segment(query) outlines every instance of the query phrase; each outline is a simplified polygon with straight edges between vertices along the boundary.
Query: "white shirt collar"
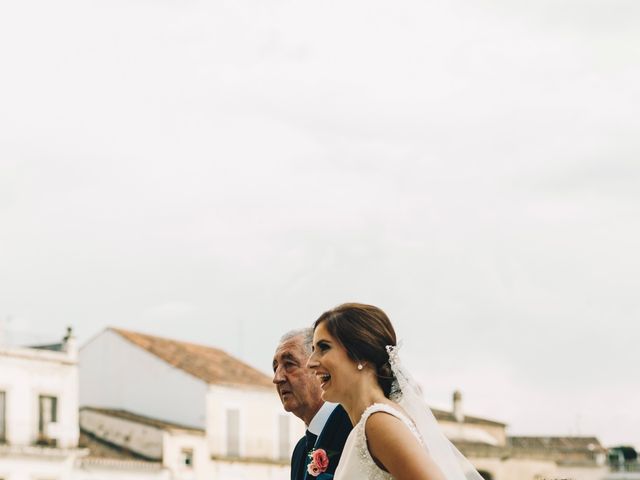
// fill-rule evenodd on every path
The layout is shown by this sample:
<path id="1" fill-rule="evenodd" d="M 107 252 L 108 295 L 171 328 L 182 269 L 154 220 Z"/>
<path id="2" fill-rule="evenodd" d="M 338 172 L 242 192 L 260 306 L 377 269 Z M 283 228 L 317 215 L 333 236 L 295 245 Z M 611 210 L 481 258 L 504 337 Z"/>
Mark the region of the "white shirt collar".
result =
<path id="1" fill-rule="evenodd" d="M 325 402 L 313 418 L 310 423 L 307 429 L 312 433 L 317 436 L 319 436 L 323 429 L 329 417 L 338 404 L 335 403 Z"/>

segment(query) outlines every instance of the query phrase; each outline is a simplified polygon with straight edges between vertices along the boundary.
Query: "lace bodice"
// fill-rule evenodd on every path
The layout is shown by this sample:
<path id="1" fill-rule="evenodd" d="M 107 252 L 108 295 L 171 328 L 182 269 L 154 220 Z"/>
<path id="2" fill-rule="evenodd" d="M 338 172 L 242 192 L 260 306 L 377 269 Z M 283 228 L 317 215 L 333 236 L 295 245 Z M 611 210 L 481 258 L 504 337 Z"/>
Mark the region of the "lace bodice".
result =
<path id="1" fill-rule="evenodd" d="M 390 405 L 381 403 L 376 403 L 369 406 L 363 413 L 359 421 L 354 427 L 346 441 L 340 462 L 334 476 L 335 480 L 392 480 L 393 478 L 389 473 L 383 470 L 375 463 L 368 449 L 365 428 L 366 422 L 370 415 L 376 412 L 385 412 L 392 415 L 404 422 L 421 443 L 423 442 L 412 421 L 405 416 L 402 412 Z"/>

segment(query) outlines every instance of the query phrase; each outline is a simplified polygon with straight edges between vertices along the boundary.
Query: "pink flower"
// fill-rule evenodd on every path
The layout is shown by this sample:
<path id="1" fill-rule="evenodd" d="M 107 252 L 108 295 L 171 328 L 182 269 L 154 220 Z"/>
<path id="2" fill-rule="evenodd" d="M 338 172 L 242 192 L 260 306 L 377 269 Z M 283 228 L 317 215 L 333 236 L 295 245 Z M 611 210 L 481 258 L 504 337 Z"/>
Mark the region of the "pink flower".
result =
<path id="1" fill-rule="evenodd" d="M 308 464 L 307 470 L 309 474 L 315 477 L 322 473 L 320 469 L 315 465 L 316 464 L 312 462 Z"/>
<path id="2" fill-rule="evenodd" d="M 321 472 L 325 472 L 329 465 L 329 459 L 325 450 L 323 449 L 317 449 L 312 452 L 312 457 L 311 455 L 312 460 L 315 464 L 320 470 Z"/>
<path id="3" fill-rule="evenodd" d="M 311 460 L 307 468 L 307 472 L 311 475 L 315 477 L 327 470 L 329 463 L 329 459 L 325 450 L 323 449 L 314 449 L 308 454 Z"/>

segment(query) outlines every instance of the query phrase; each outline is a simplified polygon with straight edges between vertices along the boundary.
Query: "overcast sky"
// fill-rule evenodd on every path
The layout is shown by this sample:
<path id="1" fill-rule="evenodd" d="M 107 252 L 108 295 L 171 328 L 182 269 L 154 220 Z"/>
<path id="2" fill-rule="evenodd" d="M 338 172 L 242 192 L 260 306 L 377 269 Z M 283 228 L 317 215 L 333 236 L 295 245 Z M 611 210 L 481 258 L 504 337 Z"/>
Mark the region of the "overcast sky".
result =
<path id="1" fill-rule="evenodd" d="M 463 391 L 466 412 L 507 422 L 513 435 L 597 435 L 604 444 L 640 443 L 639 321 L 640 221 L 640 3 L 635 0 L 354 1 L 228 0 L 22 0 L 0 4 L 0 314 L 13 341 L 57 340 L 71 324 L 82 343 L 110 325 L 222 347 L 268 373 L 277 338 L 286 330 L 310 324 L 323 311 L 347 300 L 374 303 L 387 311 L 404 341 L 404 356 L 419 377 L 431 405 L 448 407 L 453 389 Z"/>

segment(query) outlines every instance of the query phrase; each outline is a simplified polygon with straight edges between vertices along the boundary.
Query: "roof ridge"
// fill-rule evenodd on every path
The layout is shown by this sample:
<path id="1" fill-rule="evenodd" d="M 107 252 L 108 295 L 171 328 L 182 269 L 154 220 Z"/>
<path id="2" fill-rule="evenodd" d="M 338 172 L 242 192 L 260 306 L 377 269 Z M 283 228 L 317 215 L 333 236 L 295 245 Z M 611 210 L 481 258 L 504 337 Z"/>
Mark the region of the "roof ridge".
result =
<path id="1" fill-rule="evenodd" d="M 228 385 L 239 385 L 273 389 L 273 385 L 269 376 L 246 362 L 219 348 L 171 338 L 114 327 L 106 328 L 138 347 L 143 349 L 173 366 L 209 384 Z"/>
<path id="2" fill-rule="evenodd" d="M 234 356 L 224 350 L 217 347 L 206 345 L 201 343 L 197 343 L 190 341 L 177 339 L 165 336 L 148 333 L 135 330 L 132 330 L 119 327 L 112 327 L 110 326 L 106 329 L 114 331 L 118 333 L 138 335 L 151 338 L 175 343 L 179 343 L 192 346 L 214 350 L 222 352 L 230 356 Z"/>

